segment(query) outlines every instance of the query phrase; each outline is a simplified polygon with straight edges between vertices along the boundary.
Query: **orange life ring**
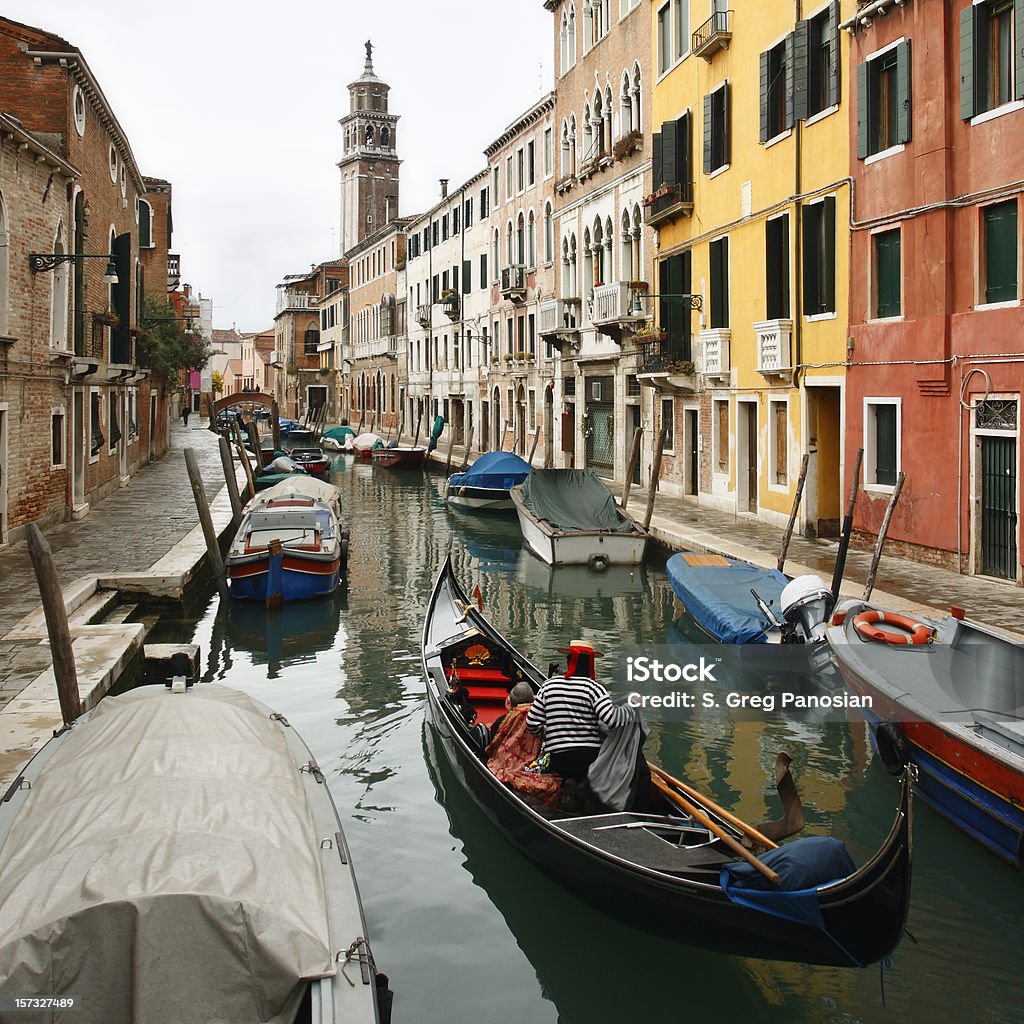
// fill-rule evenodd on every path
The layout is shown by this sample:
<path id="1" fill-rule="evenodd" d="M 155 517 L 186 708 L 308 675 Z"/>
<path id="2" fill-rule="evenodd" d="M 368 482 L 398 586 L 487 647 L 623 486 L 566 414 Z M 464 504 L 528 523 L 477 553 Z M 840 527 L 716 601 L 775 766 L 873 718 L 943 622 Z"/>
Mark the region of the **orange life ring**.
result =
<path id="1" fill-rule="evenodd" d="M 853 620 L 854 627 L 865 639 L 897 645 L 923 645 L 928 643 L 934 638 L 934 629 L 905 615 L 873 609 L 860 612 Z M 875 623 L 881 622 L 899 627 L 908 632 L 902 634 L 889 632 L 875 627 Z"/>

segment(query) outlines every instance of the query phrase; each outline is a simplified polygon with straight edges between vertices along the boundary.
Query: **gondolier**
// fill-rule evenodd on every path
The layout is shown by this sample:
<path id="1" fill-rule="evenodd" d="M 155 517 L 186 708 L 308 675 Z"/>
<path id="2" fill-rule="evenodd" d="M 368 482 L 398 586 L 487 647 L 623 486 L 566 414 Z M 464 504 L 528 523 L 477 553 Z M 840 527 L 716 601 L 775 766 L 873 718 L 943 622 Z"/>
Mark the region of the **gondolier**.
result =
<path id="1" fill-rule="evenodd" d="M 567 667 L 564 675 L 550 677 L 542 686 L 527 716 L 527 730 L 543 737 L 543 752 L 550 755 L 550 770 L 566 779 L 584 780 L 591 764 L 597 756 L 603 740 L 600 724 L 613 728 L 625 724 L 630 715 L 628 707 L 614 705 L 604 686 L 596 681 L 596 658 L 603 656 L 584 640 L 575 640 L 566 648 L 559 648 L 560 653 L 567 654 Z"/>

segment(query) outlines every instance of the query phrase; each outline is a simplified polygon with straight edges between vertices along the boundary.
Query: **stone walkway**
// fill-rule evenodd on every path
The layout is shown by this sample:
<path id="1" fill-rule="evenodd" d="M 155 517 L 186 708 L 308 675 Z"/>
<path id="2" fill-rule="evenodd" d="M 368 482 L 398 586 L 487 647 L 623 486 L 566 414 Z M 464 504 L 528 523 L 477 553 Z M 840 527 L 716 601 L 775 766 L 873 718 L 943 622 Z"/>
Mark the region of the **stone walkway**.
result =
<path id="1" fill-rule="evenodd" d="M 224 487 L 217 435 L 206 429 L 205 422 L 194 419 L 188 429 L 177 423 L 172 426 L 170 450 L 162 459 L 141 469 L 127 485 L 93 507 L 86 519 L 52 526 L 45 534 L 54 555 L 60 583 L 65 587 L 84 576 L 110 576 L 144 572 L 171 550 L 199 523 L 183 455 L 185 446 L 195 450 L 209 501 Z M 40 603 L 36 581 L 25 542 L 0 550 L 0 639 L 23 618 L 37 609 Z M 48 645 L 0 641 L 0 707 L 51 664 Z"/>

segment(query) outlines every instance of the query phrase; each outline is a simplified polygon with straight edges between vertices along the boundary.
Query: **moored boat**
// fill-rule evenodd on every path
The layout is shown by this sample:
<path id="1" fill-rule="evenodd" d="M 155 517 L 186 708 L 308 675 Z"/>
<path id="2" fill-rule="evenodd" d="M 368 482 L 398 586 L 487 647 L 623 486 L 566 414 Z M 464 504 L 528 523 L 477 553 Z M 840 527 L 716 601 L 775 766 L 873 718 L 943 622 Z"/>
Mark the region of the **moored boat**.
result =
<path id="1" fill-rule="evenodd" d="M 394 469 L 414 469 L 423 468 L 427 455 L 426 447 L 402 446 L 376 448 L 372 450 L 371 456 L 374 465 Z"/>
<path id="2" fill-rule="evenodd" d="M 244 600 L 258 600 L 270 603 L 299 600 L 329 595 L 337 589 L 347 556 L 348 534 L 340 529 L 340 492 L 332 485 L 306 477 L 287 479 L 260 493 L 246 506 L 241 523 L 226 557 L 228 584 L 232 596 Z"/>
<path id="3" fill-rule="evenodd" d="M 457 688 L 484 721 L 492 718 L 513 682 L 526 681 L 536 690 L 545 679 L 480 613 L 454 577 L 449 556 L 441 569 L 428 606 L 422 641 L 429 711 L 440 747 L 465 789 L 506 839 L 564 886 L 615 917 L 657 934 L 732 955 L 859 967 L 887 956 L 901 940 L 909 903 L 911 858 L 911 774 L 904 775 L 895 822 L 881 847 L 862 867 L 799 884 L 800 891 L 737 892 L 732 883 L 737 857 L 722 835 L 735 839 L 736 818 L 722 816 L 722 809 L 686 789 L 700 809 L 699 815 L 684 816 L 661 784 L 652 792 L 650 813 L 615 812 L 569 815 L 538 805 L 492 775 L 484 759 L 481 732 L 452 690 Z M 761 856 L 794 864 L 814 839 L 795 841 Z M 788 782 L 788 770 L 780 773 L 780 793 Z M 792 832 L 774 831 L 777 839 Z"/>
<path id="4" fill-rule="evenodd" d="M 836 610 L 827 634 L 838 669 L 850 690 L 871 702 L 860 709 L 868 720 L 882 761 L 895 774 L 911 761 L 919 771 L 918 793 L 930 806 L 990 850 L 1019 868 L 1024 866 L 1024 644 L 964 619 L 960 610 L 941 620 L 919 619 L 889 611 L 862 601 L 845 601 Z"/>
<path id="5" fill-rule="evenodd" d="M 291 459 L 312 475 L 324 478 L 328 473 L 330 464 L 326 454 L 320 447 L 311 447 L 293 448 L 290 452 Z"/>
<path id="6" fill-rule="evenodd" d="M 243 693 L 214 684 L 199 684 L 182 693 L 150 685 L 107 699 L 48 742 L 24 768 L 0 808 L 0 994 L 78 998 L 72 1017 L 83 1024 L 214 1020 L 314 1024 L 387 1020 L 390 1000 L 384 977 L 376 975 L 350 856 L 336 808 L 310 751 L 285 719 Z"/>
<path id="7" fill-rule="evenodd" d="M 519 485 L 511 489 L 510 495 L 517 513 L 524 538 L 531 550 L 551 565 L 588 565 L 597 570 L 620 564 L 637 564 L 642 562 L 649 536 L 628 514 L 617 506 L 613 496 L 603 482 L 590 470 L 535 470 Z"/>
<path id="8" fill-rule="evenodd" d="M 365 432 L 356 436 L 346 437 L 344 444 L 346 449 L 354 452 L 358 460 L 367 462 L 371 461 L 373 450 L 384 447 L 384 440 L 377 433 Z"/>
<path id="9" fill-rule="evenodd" d="M 446 485 L 446 500 L 449 505 L 472 511 L 500 512 L 515 510 L 510 495 L 511 488 L 522 483 L 532 470 L 531 465 L 513 452 L 493 451 L 482 454 L 466 471 L 449 476 Z"/>

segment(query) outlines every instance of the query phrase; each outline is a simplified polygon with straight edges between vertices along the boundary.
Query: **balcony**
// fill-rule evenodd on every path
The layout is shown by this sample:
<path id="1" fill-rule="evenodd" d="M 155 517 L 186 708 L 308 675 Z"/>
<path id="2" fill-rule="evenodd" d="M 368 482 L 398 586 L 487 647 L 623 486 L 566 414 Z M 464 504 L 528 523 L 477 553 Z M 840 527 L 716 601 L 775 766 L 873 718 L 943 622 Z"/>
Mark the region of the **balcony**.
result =
<path id="1" fill-rule="evenodd" d="M 415 318 L 416 322 L 425 328 L 430 328 L 432 321 L 432 311 L 431 304 L 421 304 L 416 307 Z"/>
<path id="2" fill-rule="evenodd" d="M 724 382 L 729 380 L 731 375 L 730 354 L 731 330 L 727 328 L 716 328 L 701 331 L 699 336 L 702 344 L 703 356 L 703 375 L 707 378 L 716 378 Z"/>
<path id="3" fill-rule="evenodd" d="M 168 254 L 167 259 L 167 269 L 168 275 L 167 290 L 170 292 L 175 290 L 178 286 L 180 282 L 180 255 L 176 254 Z"/>
<path id="4" fill-rule="evenodd" d="M 643 199 L 647 211 L 645 222 L 648 226 L 655 227 L 672 221 L 681 216 L 691 216 L 693 209 L 693 186 L 691 181 L 669 185 L 665 185 Z"/>
<path id="5" fill-rule="evenodd" d="M 793 322 L 790 318 L 753 323 L 757 338 L 757 371 L 766 377 L 770 377 L 789 374 L 792 370 L 791 342 Z"/>
<path id="6" fill-rule="evenodd" d="M 721 49 L 728 49 L 732 34 L 730 28 L 728 11 L 716 11 L 711 17 L 692 33 L 691 50 L 694 56 L 702 56 L 709 64 L 715 53 Z"/>
<path id="7" fill-rule="evenodd" d="M 270 353 L 269 365 L 279 368 L 283 366 L 284 364 L 283 352 L 279 350 L 275 350 Z"/>
<path id="8" fill-rule="evenodd" d="M 686 336 L 671 336 L 664 332 L 654 332 L 647 335 L 636 336 L 635 341 L 640 351 L 638 378 L 642 384 L 667 393 L 686 395 L 696 394 L 699 389 L 700 372 L 691 357 L 691 339 Z"/>
<path id="9" fill-rule="evenodd" d="M 581 301 L 577 296 L 563 299 L 550 299 L 540 303 L 539 316 L 539 335 L 561 351 L 566 344 L 574 348 L 580 345 Z"/>
<path id="10" fill-rule="evenodd" d="M 441 303 L 442 312 L 453 322 L 460 320 L 460 297 L 455 291 L 443 293 Z"/>
<path id="11" fill-rule="evenodd" d="M 501 287 L 501 294 L 503 298 L 509 298 L 514 302 L 523 302 L 526 296 L 526 274 L 524 265 L 511 265 L 501 269 L 500 281 Z"/>
<path id="12" fill-rule="evenodd" d="M 626 281 L 595 286 L 590 306 L 590 319 L 598 332 L 606 335 L 620 342 L 623 331 L 635 327 L 647 318 L 641 293 L 632 291 Z"/>
<path id="13" fill-rule="evenodd" d="M 279 291 L 277 303 L 276 316 L 286 311 L 295 310 L 307 310 L 314 307 L 318 301 L 318 296 L 309 294 L 285 291 Z"/>

